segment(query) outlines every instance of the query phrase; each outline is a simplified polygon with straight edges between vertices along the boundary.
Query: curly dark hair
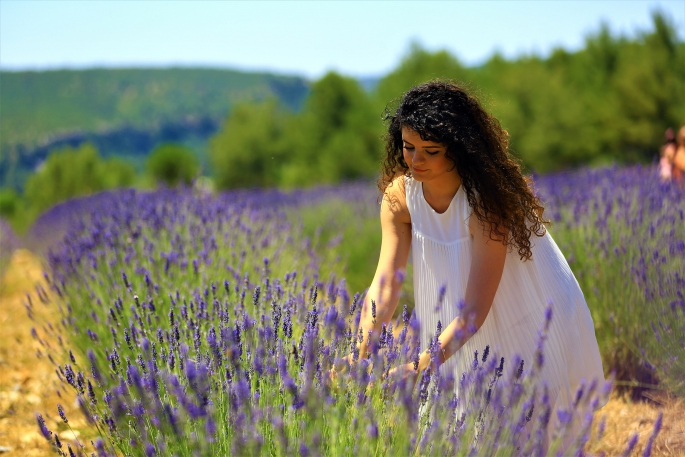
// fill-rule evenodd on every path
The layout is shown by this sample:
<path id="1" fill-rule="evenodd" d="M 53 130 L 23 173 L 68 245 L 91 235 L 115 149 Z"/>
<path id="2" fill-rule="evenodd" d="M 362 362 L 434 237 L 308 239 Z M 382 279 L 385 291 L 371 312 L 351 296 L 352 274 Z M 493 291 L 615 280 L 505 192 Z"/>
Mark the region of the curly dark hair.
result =
<path id="1" fill-rule="evenodd" d="M 469 204 L 477 217 L 489 231 L 490 238 L 516 248 L 522 260 L 531 259 L 531 235 L 544 236 L 547 221 L 543 219 L 543 206 L 531 188 L 532 182 L 522 174 L 521 166 L 508 150 L 508 134 L 494 117 L 487 113 L 475 98 L 457 83 L 443 80 L 434 80 L 412 88 L 401 97 L 398 107 L 394 110 L 386 109 L 384 118 L 389 127 L 384 139 L 386 152 L 378 185 L 382 194 L 397 176 L 410 176 L 410 171 L 404 159 L 401 129 L 405 126 L 417 132 L 423 140 L 441 143 L 447 146 L 446 157 L 453 161 L 460 176 Z"/>

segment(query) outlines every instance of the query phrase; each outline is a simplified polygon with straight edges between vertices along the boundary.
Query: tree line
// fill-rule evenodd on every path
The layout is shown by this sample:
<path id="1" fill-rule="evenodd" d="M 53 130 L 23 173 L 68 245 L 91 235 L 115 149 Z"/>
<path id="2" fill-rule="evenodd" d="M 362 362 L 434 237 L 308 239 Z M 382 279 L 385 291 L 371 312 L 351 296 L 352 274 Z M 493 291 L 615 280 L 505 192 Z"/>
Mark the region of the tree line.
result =
<path id="1" fill-rule="evenodd" d="M 511 149 L 527 171 L 543 172 L 580 166 L 619 163 L 650 162 L 656 157 L 665 129 L 685 123 L 685 46 L 670 19 L 658 12 L 653 14 L 651 30 L 637 32 L 632 38 L 613 33 L 605 24 L 587 37 L 583 48 L 574 52 L 558 48 L 547 57 L 531 55 L 508 60 L 497 53 L 481 66 L 467 67 L 446 50 L 431 52 L 414 44 L 396 68 L 378 81 L 374 88 L 366 91 L 356 79 L 332 71 L 310 85 L 307 97 L 299 111 L 275 97 L 234 105 L 217 133 L 208 140 L 209 170 L 201 171 L 196 154 L 180 145 L 164 144 L 149 157 L 145 174 L 138 174 L 125 162 L 101 158 L 91 144 L 52 153 L 41 169 L 29 178 L 23 196 L 9 189 L 0 191 L 0 216 L 11 220 L 20 231 L 41 211 L 62 200 L 113 187 L 187 183 L 202 173 L 210 177 L 216 189 L 277 186 L 285 188 L 376 177 L 383 154 L 384 111 L 392 109 L 400 96 L 412 86 L 434 78 L 447 78 L 467 85 L 510 133 Z"/>
<path id="2" fill-rule="evenodd" d="M 237 106 L 210 142 L 209 150 L 217 185 L 221 188 L 252 186 L 295 186 L 376 176 L 382 156 L 383 113 L 410 87 L 434 78 L 446 78 L 460 82 L 472 90 L 499 120 L 510 135 L 511 149 L 528 171 L 545 172 L 579 166 L 652 161 L 657 155 L 665 130 L 685 122 L 685 44 L 668 18 L 658 12 L 653 14 L 652 30 L 638 32 L 633 38 L 614 34 L 605 24 L 586 38 L 584 47 L 574 53 L 558 47 L 546 58 L 532 55 L 508 60 L 497 53 L 479 67 L 467 67 L 447 51 L 430 52 L 415 44 L 396 69 L 381 79 L 373 90 L 366 92 L 355 79 L 332 72 L 313 83 L 302 110 L 296 113 L 281 109 L 274 100 Z"/>

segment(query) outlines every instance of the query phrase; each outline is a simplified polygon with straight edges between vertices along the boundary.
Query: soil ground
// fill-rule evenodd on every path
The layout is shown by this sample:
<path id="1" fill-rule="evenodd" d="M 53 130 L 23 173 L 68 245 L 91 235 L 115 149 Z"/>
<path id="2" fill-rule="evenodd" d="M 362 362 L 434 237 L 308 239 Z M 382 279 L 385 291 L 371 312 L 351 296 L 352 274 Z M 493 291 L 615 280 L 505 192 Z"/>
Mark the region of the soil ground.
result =
<path id="1" fill-rule="evenodd" d="M 75 436 L 87 443 L 96 434 L 88 426 L 78 410 L 73 391 L 64 387 L 55 375 L 55 366 L 44 356 L 37 356 L 37 350 L 45 351 L 31 336 L 31 329 L 39 324 L 29 318 L 25 306 L 27 294 L 31 295 L 37 321 L 57 321 L 60 317 L 56 303 L 44 305 L 38 300 L 35 290 L 36 285 L 43 284 L 43 267 L 38 259 L 28 251 L 18 250 L 14 254 L 0 281 L 0 454 L 11 456 L 40 456 L 55 455 L 55 449 L 39 433 L 35 414 L 42 413 L 49 428 L 59 434 L 61 440 L 74 446 Z M 636 402 L 615 396 L 597 414 L 597 423 L 602 416 L 606 416 L 606 429 L 601 441 L 591 440 L 587 450 L 593 454 L 605 451 L 607 456 L 620 456 L 630 436 L 636 433 L 640 436 L 638 444 L 632 455 L 641 456 L 659 412 L 663 411 L 663 426 L 653 446 L 652 456 L 685 456 L 685 402 L 653 392 L 650 400 Z M 65 410 L 74 433 L 60 419 L 57 413 L 57 404 L 61 404 Z"/>
<path id="2" fill-rule="evenodd" d="M 87 426 L 78 408 L 73 390 L 62 385 L 55 372 L 56 366 L 47 359 L 45 350 L 31 335 L 31 328 L 40 328 L 43 322 L 54 322 L 59 320 L 59 312 L 54 302 L 44 305 L 38 298 L 34 287 L 40 283 L 46 288 L 43 278 L 43 266 L 29 251 L 17 250 L 14 254 L 0 281 L 0 454 L 9 456 L 26 457 L 56 455 L 56 448 L 40 434 L 35 414 L 42 414 L 49 429 L 58 434 L 66 452 L 68 442 L 76 450 L 75 437 L 83 440 L 96 435 Z M 26 308 L 27 294 L 31 295 L 35 320 L 30 319 Z M 64 424 L 57 413 L 57 404 L 62 404 L 70 424 Z M 44 353 L 40 358 L 36 353 L 40 350 Z"/>

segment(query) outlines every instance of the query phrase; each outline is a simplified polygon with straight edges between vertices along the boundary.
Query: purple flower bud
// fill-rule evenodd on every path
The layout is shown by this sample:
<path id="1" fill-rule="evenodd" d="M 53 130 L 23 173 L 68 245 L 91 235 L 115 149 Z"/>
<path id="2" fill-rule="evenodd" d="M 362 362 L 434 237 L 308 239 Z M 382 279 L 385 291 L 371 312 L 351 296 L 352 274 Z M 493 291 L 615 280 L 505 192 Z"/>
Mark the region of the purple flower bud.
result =
<path id="1" fill-rule="evenodd" d="M 551 321 L 552 317 L 552 302 L 548 300 L 548 307 L 546 308 L 545 315 L 545 322 L 544 326 L 545 330 L 547 330 Z"/>
<path id="2" fill-rule="evenodd" d="M 88 391 L 88 395 L 90 399 L 91 403 L 91 404 L 95 405 L 97 403 L 97 399 L 92 385 L 89 379 L 87 382 Z"/>
<path id="3" fill-rule="evenodd" d="M 355 312 L 360 298 L 360 294 L 359 293 L 355 293 L 349 312 L 350 315 L 353 315 Z"/>
<path id="4" fill-rule="evenodd" d="M 152 457 L 156 455 L 156 450 L 154 445 L 150 443 L 146 443 L 145 448 L 145 453 L 146 457 Z"/>
<path id="5" fill-rule="evenodd" d="M 59 403 L 57 406 L 59 416 L 60 416 L 64 423 L 68 423 L 68 420 L 66 416 L 62 406 Z"/>
<path id="6" fill-rule="evenodd" d="M 653 431 L 648 440 L 643 452 L 643 457 L 650 457 L 652 451 L 653 443 L 658 435 L 662 425 L 663 412 L 660 411 L 654 425 Z"/>
<path id="7" fill-rule="evenodd" d="M 367 426 L 367 435 L 373 439 L 377 439 L 379 434 L 378 425 L 375 423 L 377 422 L 373 422 Z"/>
<path id="8" fill-rule="evenodd" d="M 209 438 L 209 441 L 213 443 L 215 436 L 217 432 L 216 424 L 215 423 L 211 417 L 208 417 L 205 426 L 205 430 Z"/>
<path id="9" fill-rule="evenodd" d="M 567 411 L 563 409 L 558 409 L 557 412 L 557 416 L 561 425 L 565 425 L 569 424 L 572 420 L 573 418 L 573 414 L 571 411 Z"/>
<path id="10" fill-rule="evenodd" d="M 635 433 L 630 438 L 626 447 L 621 455 L 623 457 L 627 457 L 631 455 L 634 449 L 637 444 L 639 438 L 639 434 Z"/>
<path id="11" fill-rule="evenodd" d="M 37 414 L 36 417 L 37 422 L 41 433 L 46 439 L 50 441 L 52 438 L 52 433 L 46 426 L 44 418 L 39 414 Z"/>
<path id="12" fill-rule="evenodd" d="M 106 457 L 107 453 L 105 449 L 103 440 L 99 438 L 95 441 L 95 447 L 98 452 L 98 457 Z"/>

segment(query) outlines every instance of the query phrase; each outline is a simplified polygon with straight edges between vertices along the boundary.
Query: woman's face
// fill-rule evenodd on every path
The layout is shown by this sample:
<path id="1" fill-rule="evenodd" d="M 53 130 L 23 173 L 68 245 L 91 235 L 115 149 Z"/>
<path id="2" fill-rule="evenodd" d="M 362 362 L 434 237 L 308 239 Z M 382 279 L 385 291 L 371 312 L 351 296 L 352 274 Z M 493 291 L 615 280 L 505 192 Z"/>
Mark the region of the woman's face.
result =
<path id="1" fill-rule="evenodd" d="M 446 156 L 447 148 L 445 144 L 428 141 L 424 141 L 418 133 L 409 127 L 403 126 L 402 129 L 403 151 L 403 157 L 410 170 L 412 177 L 418 181 L 425 182 L 437 179 L 453 179 L 454 176 L 458 176 L 454 162 Z"/>

